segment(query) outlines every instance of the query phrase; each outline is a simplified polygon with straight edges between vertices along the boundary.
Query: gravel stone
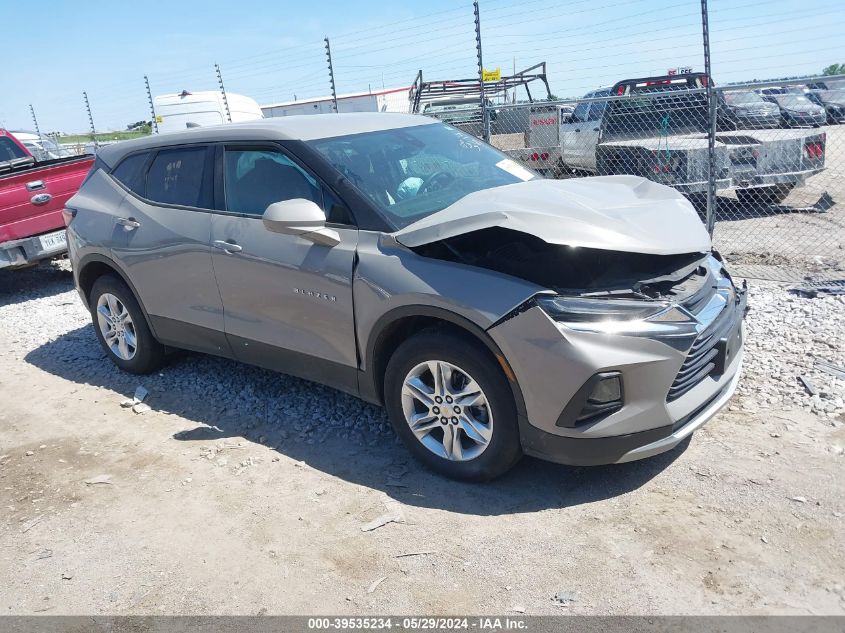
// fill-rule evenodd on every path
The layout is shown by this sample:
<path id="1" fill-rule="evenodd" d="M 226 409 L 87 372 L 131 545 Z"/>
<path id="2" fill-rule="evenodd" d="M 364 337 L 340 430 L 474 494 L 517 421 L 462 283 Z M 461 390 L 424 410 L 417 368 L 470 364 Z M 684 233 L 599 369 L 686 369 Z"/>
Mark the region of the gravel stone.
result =
<path id="1" fill-rule="evenodd" d="M 152 394 L 181 394 L 180 402 L 190 404 L 190 408 L 171 411 L 201 419 L 203 410 L 226 413 L 233 427 L 255 429 L 254 436 L 271 444 L 290 438 L 319 443 L 331 437 L 344 436 L 351 445 L 376 447 L 394 435 L 382 409 L 335 390 L 289 376 L 206 355 L 179 352 L 160 373 L 144 378 L 144 390 Z M 845 408 L 845 382 L 813 367 L 817 360 L 841 366 L 845 348 L 845 296 L 820 296 L 811 299 L 794 296 L 781 286 L 750 283 L 743 375 L 732 405 L 747 413 L 795 407 L 814 413 L 824 425 L 840 426 Z M 138 387 L 137 377 L 118 370 L 108 359 L 96 340 L 91 318 L 74 289 L 68 263 L 5 274 L 6 292 L 15 298 L 0 305 L 0 319 L 15 335 L 7 354 L 58 375 L 74 375 L 74 379 L 119 389 L 130 399 Z M 817 395 L 809 395 L 798 378 L 804 374 L 818 389 Z"/>

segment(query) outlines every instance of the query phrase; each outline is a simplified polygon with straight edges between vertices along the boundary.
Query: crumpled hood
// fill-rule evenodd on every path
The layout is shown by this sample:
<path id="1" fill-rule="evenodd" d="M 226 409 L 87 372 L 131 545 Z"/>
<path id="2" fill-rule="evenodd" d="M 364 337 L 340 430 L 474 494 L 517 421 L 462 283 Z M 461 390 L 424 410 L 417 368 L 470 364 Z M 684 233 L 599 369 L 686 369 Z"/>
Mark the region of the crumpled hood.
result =
<path id="1" fill-rule="evenodd" d="M 711 247 L 708 233 L 691 204 L 676 190 L 636 176 L 606 176 L 563 180 L 539 179 L 480 191 L 468 195 L 446 208 L 393 233 L 396 240 L 405 246 L 415 247 L 490 227 L 501 227 L 530 234 L 552 244 L 637 253 L 664 255 L 709 251 Z"/>

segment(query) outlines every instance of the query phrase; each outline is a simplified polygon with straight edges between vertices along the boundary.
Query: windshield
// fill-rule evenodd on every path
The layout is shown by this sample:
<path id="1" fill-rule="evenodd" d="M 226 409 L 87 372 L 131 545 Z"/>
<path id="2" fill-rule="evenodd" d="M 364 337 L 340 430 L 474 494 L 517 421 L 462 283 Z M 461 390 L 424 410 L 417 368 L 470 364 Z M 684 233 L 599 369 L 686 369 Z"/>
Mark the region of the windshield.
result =
<path id="1" fill-rule="evenodd" d="M 800 108 L 805 109 L 812 104 L 807 98 L 801 95 L 789 94 L 775 96 L 776 99 L 781 106 L 785 107 Z"/>
<path id="2" fill-rule="evenodd" d="M 821 92 L 818 95 L 823 102 L 828 103 L 841 103 L 845 102 L 845 89 L 838 89 L 836 90 L 832 90 Z"/>
<path id="3" fill-rule="evenodd" d="M 539 176 L 480 140 L 445 124 L 425 124 L 419 126 L 364 133 L 341 137 L 314 140 L 309 143 L 379 208 L 385 217 L 397 230 L 447 207 L 470 193 L 491 188 L 530 180 Z"/>
<path id="4" fill-rule="evenodd" d="M 766 103 L 761 96 L 753 92 L 729 92 L 724 94 L 725 101 L 730 104 L 753 104 Z"/>

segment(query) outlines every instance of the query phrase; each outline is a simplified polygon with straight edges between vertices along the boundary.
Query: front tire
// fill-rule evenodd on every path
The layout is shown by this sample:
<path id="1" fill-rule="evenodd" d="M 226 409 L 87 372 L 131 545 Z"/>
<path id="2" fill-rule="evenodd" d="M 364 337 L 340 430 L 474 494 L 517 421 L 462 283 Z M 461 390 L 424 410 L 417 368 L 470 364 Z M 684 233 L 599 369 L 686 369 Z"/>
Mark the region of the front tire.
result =
<path id="1" fill-rule="evenodd" d="M 135 374 L 147 374 L 162 368 L 165 358 L 165 349 L 153 336 L 138 302 L 131 290 L 122 280 L 112 275 L 105 275 L 96 279 L 89 296 L 89 304 L 97 338 L 109 358 L 122 370 Z"/>
<path id="2" fill-rule="evenodd" d="M 479 344 L 457 334 L 428 330 L 414 336 L 399 346 L 391 358 L 386 369 L 384 388 L 385 405 L 392 425 L 410 452 L 420 461 L 433 470 L 450 478 L 473 481 L 490 480 L 508 471 L 522 456 L 515 404 L 510 386 L 494 358 Z"/>

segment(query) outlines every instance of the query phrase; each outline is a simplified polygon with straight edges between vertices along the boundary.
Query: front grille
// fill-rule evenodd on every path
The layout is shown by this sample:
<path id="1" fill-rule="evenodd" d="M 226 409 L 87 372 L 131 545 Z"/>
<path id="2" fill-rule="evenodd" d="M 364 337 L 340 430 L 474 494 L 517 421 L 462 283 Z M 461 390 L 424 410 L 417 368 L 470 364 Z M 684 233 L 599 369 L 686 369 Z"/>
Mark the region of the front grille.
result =
<path id="1" fill-rule="evenodd" d="M 720 340 L 726 336 L 733 321 L 731 317 L 734 312 L 733 306 L 728 303 L 712 324 L 697 337 L 687 355 L 668 393 L 666 400 L 670 402 L 679 398 L 689 391 L 717 369 L 717 357 L 720 353 L 719 344 Z"/>

